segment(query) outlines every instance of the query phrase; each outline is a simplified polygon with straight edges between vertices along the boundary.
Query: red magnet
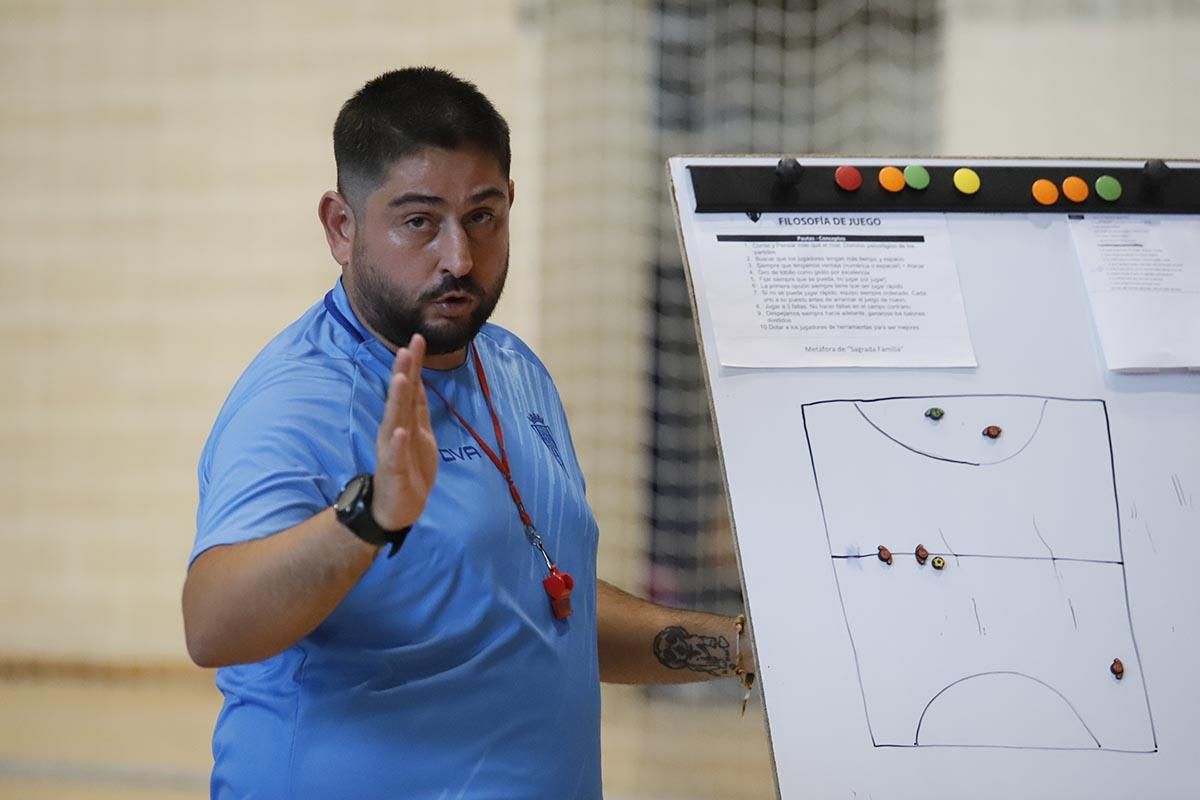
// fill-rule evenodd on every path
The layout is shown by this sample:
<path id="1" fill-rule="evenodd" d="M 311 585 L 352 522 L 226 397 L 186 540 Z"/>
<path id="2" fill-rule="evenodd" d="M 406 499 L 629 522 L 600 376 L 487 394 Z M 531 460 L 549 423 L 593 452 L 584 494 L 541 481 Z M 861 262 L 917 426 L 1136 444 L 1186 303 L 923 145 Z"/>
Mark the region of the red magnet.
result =
<path id="1" fill-rule="evenodd" d="M 1124 669 L 1122 661 L 1118 658 L 1115 658 L 1110 666 L 1110 670 L 1115 677 L 1119 680 L 1123 677 Z"/>
<path id="2" fill-rule="evenodd" d="M 920 564 L 924 565 L 928 557 L 929 553 L 923 544 L 918 544 L 915 553 L 916 558 Z"/>
<path id="3" fill-rule="evenodd" d="M 553 613 L 556 619 L 565 619 L 572 615 L 571 595 L 575 582 L 569 573 L 561 572 L 556 566 L 551 568 L 550 574 L 542 581 L 545 590 L 550 599 Z"/>
<path id="4" fill-rule="evenodd" d="M 880 545 L 878 548 L 878 558 L 882 561 L 888 564 L 892 564 L 892 555 L 890 551 L 887 547 Z"/>
<path id="5" fill-rule="evenodd" d="M 835 171 L 834 176 L 836 185 L 840 188 L 846 191 L 856 191 L 862 186 L 862 175 L 858 169 L 849 165 L 841 165 Z"/>
<path id="6" fill-rule="evenodd" d="M 1001 434 L 1003 430 L 998 426 L 994 425 L 990 425 L 982 430 L 982 435 L 989 438 L 994 439 L 998 438 Z"/>

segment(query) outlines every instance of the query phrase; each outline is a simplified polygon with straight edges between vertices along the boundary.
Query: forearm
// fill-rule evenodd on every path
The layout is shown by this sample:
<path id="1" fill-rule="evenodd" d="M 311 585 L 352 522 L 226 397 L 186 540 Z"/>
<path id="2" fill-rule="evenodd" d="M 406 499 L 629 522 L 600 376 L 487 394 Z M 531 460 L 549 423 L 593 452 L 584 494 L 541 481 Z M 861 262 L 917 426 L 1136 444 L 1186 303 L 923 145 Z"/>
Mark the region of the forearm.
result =
<path id="1" fill-rule="evenodd" d="M 599 649 L 601 681 L 613 683 L 653 684 L 694 682 L 734 676 L 739 652 L 738 631 L 733 617 L 667 608 L 630 595 L 600 580 L 597 593 Z M 751 662 L 747 643 L 743 641 L 743 666 L 748 668 Z"/>
<path id="2" fill-rule="evenodd" d="M 373 562 L 378 549 L 359 539 L 337 521 L 334 511 L 328 508 L 299 525 L 263 539 L 212 548 L 199 556 L 190 568 L 183 591 L 183 613 L 188 652 L 199 666 L 215 667 L 263 660 L 287 649 L 316 628 L 355 585 Z"/>

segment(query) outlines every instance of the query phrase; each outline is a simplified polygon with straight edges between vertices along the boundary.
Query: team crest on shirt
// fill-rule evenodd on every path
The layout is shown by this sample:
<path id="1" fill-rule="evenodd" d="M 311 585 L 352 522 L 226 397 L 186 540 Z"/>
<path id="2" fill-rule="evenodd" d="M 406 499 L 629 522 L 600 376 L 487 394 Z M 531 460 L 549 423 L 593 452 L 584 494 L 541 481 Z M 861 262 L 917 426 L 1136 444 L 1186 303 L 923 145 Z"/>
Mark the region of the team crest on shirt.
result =
<path id="1" fill-rule="evenodd" d="M 540 437 L 562 469 L 566 470 L 561 454 L 549 426 L 545 424 L 543 417 L 535 412 L 529 414 L 528 418 L 532 428 Z"/>

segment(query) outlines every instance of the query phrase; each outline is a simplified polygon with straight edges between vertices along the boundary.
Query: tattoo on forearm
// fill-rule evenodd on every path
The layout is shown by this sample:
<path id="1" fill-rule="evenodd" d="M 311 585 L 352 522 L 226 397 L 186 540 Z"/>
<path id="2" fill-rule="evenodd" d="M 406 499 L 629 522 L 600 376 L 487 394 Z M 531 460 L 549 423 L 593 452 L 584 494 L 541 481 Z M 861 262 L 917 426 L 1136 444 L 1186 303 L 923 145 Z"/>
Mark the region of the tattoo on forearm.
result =
<path id="1" fill-rule="evenodd" d="M 677 670 L 684 668 L 717 676 L 728 675 L 733 669 L 729 640 L 724 636 L 710 636 L 691 634 L 684 628 L 679 626 L 670 626 L 659 632 L 655 637 L 653 644 L 654 653 L 660 663 L 667 668 Z"/>

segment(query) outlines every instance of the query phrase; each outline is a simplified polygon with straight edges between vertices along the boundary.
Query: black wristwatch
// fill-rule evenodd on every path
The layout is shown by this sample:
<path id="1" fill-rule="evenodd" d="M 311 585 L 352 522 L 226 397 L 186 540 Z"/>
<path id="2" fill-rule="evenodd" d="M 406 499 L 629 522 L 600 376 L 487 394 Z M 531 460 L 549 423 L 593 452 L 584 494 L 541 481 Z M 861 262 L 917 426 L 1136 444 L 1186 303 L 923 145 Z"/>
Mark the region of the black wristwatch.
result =
<path id="1" fill-rule="evenodd" d="M 337 519 L 363 541 L 378 546 L 391 543 L 390 558 L 396 554 L 413 526 L 409 525 L 398 530 L 388 530 L 379 526 L 371 512 L 371 504 L 373 491 L 373 476 L 369 473 L 364 473 L 351 478 L 345 485 L 339 494 L 334 504 Z"/>

